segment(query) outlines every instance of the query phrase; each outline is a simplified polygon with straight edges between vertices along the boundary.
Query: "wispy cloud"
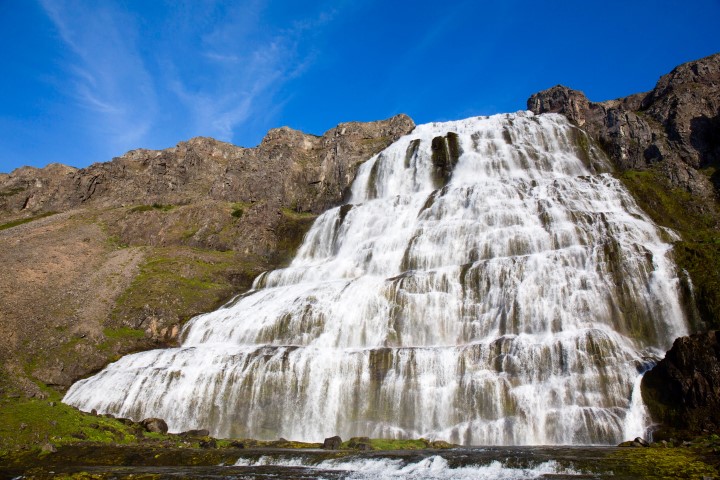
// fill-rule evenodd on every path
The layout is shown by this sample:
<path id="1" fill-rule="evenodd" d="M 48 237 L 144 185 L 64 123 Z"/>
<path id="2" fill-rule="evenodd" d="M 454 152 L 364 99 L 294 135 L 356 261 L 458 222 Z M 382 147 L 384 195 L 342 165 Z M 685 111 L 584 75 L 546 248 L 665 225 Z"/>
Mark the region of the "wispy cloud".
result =
<path id="1" fill-rule="evenodd" d="M 135 19 L 118 7 L 109 2 L 81 2 L 74 0 L 40 0 L 41 5 L 54 24 L 61 39 L 68 48 L 67 64 L 63 66 L 67 76 L 60 81 L 60 87 L 84 109 L 82 126 L 93 133 L 96 142 L 109 144 L 114 151 L 137 147 L 151 128 L 155 120 L 157 109 L 155 89 L 152 77 L 146 69 L 137 44 L 138 34 Z"/>
<path id="2" fill-rule="evenodd" d="M 333 10 L 322 11 L 310 17 L 296 20 L 287 26 L 268 25 L 263 17 L 267 2 L 257 0 L 240 6 L 234 5 L 218 10 L 216 20 L 210 24 L 202 24 L 205 28 L 198 32 L 199 40 L 198 56 L 202 59 L 204 72 L 199 75 L 189 75 L 182 70 L 182 58 L 175 58 L 171 65 L 167 65 L 167 70 L 172 73 L 170 84 L 173 91 L 191 113 L 195 130 L 231 142 L 235 132 L 246 123 L 260 116 L 267 117 L 269 112 L 278 112 L 277 106 L 284 100 L 277 98 L 278 91 L 291 80 L 302 74 L 313 62 L 315 54 L 308 40 L 312 33 L 333 19 Z M 185 38 L 193 38 L 191 34 L 185 32 Z M 192 24 L 189 28 L 197 28 L 197 24 Z"/>

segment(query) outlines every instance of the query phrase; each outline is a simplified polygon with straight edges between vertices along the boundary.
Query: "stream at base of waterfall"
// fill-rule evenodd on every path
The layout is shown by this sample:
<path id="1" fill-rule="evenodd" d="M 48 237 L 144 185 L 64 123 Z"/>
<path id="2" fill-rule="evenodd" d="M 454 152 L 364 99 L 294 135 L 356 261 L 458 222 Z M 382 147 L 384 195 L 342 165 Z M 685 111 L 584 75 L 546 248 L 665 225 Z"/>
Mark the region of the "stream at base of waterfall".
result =
<path id="1" fill-rule="evenodd" d="M 655 227 L 612 173 L 608 160 L 585 133 L 558 114 L 517 113 L 422 125 L 359 167 L 348 203 L 323 213 L 315 222 L 289 267 L 259 275 L 252 289 L 216 311 L 195 317 L 183 328 L 181 347 L 130 354 L 70 388 L 63 401 L 80 408 L 136 419 L 161 417 L 173 432 L 206 427 L 214 436 L 319 441 L 328 436 L 438 439 L 466 445 L 614 444 L 644 434 L 649 422 L 639 391 L 640 376 L 687 330 L 676 269 L 669 255 L 674 233 Z"/>

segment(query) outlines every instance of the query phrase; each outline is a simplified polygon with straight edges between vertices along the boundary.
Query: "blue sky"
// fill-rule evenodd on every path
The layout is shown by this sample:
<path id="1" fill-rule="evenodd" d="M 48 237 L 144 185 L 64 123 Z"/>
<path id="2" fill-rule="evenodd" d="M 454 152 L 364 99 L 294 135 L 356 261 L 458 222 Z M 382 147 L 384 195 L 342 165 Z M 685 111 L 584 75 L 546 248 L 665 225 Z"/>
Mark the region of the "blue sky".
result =
<path id="1" fill-rule="evenodd" d="M 341 122 L 375 120 L 406 112 L 418 123 L 520 110 L 532 93 L 560 83 L 585 92 L 591 100 L 601 101 L 651 89 L 658 78 L 676 65 L 720 51 L 720 0 L 652 1 L 509 0 L 503 1 L 314 1 L 0 0 L 0 164 L 0 172 L 8 172 L 22 165 L 43 166 L 54 161 L 80 167 L 115 157 L 135 148 L 163 149 L 195 136 L 210 136 L 242 146 L 256 146 L 268 129 L 285 125 L 317 135 Z"/>

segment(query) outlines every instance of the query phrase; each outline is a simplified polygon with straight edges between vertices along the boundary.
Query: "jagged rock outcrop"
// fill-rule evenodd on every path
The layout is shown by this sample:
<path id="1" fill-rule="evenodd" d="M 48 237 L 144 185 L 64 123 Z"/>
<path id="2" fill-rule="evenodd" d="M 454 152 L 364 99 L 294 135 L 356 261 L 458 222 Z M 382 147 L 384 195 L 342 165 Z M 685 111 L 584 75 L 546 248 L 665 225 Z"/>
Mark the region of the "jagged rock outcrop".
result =
<path id="1" fill-rule="evenodd" d="M 678 338 L 664 359 L 659 362 L 653 369 L 645 374 L 642 383 L 643 397 L 654 417 L 670 427 L 695 433 L 720 431 L 720 344 L 717 331 L 711 331 L 707 333 Z"/>
<path id="2" fill-rule="evenodd" d="M 124 353 L 175 343 L 182 324 L 194 315 L 217 308 L 234 294 L 246 290 L 259 272 L 286 264 L 317 214 L 341 201 L 360 164 L 415 127 L 411 119 L 403 114 L 383 121 L 342 123 L 319 137 L 285 127 L 271 130 L 256 148 L 243 148 L 209 138 L 195 138 L 163 151 L 137 149 L 110 161 L 78 169 L 54 163 L 42 169 L 24 167 L 0 176 L 0 259 L 7 274 L 0 276 L 0 335 L 5 339 L 0 348 L 0 392 L 17 392 L 42 397 L 37 381 L 62 389 Z"/>
<path id="3" fill-rule="evenodd" d="M 52 211 L 59 212 L 81 207 L 105 208 L 138 205 L 189 205 L 208 200 L 212 202 L 240 202 L 248 205 L 243 210 L 245 221 L 257 228 L 267 224 L 274 230 L 277 221 L 266 222 L 282 207 L 317 214 L 339 203 L 359 164 L 414 128 L 412 120 L 404 114 L 386 120 L 367 123 L 352 122 L 341 124 L 318 137 L 284 127 L 271 130 L 256 148 L 243 148 L 209 138 L 198 137 L 161 151 L 138 149 L 105 163 L 98 163 L 81 170 L 54 164 L 42 169 L 24 167 L 0 178 L 0 217 L 11 218 Z M 233 235 L 222 238 L 202 235 L 204 231 L 222 229 L 216 217 L 224 215 L 206 204 L 197 209 L 186 209 L 185 216 L 192 220 L 207 216 L 207 225 L 200 225 L 200 235 L 185 235 L 182 244 L 223 249 L 252 249 L 255 253 L 265 254 L 276 247 L 271 238 L 257 234 L 251 238 Z M 162 221 L 135 216 L 120 224 L 117 232 L 126 243 L 132 244 L 139 235 L 142 243 L 165 244 L 176 243 L 181 240 L 167 235 L 172 229 L 173 215 L 165 215 Z"/>
<path id="4" fill-rule="evenodd" d="M 655 88 L 649 93 L 631 95 L 624 98 L 597 103 L 588 100 L 583 93 L 559 85 L 531 96 L 526 104 L 534 113 L 555 112 L 562 113 L 588 131 L 604 148 L 620 169 L 643 169 L 653 166 L 660 169 L 673 186 L 680 187 L 697 196 L 707 199 L 712 199 L 720 188 L 720 174 L 709 170 L 704 173 L 697 170 L 717 166 L 720 162 L 720 53 L 678 66 L 670 73 L 660 78 Z"/>

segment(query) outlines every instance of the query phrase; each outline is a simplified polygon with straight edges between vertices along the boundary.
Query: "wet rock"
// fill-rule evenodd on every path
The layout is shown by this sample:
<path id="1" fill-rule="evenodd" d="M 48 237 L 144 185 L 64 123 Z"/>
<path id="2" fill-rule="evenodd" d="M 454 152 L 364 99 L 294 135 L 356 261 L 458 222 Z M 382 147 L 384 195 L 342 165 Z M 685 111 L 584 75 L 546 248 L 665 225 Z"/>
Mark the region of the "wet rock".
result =
<path id="1" fill-rule="evenodd" d="M 195 430 L 190 430 L 183 432 L 182 432 L 178 435 L 185 437 L 208 437 L 210 434 L 209 430 L 205 429 L 193 429 Z"/>
<path id="2" fill-rule="evenodd" d="M 699 433 L 705 430 L 712 432 L 720 432 L 720 343 L 717 330 L 706 333 L 678 338 L 662 360 L 643 377 L 642 386 L 643 398 L 655 420 L 676 429 Z"/>
<path id="3" fill-rule="evenodd" d="M 341 444 L 342 444 L 342 441 L 340 436 L 332 436 L 334 437 L 325 438 L 322 448 L 328 450 L 335 450 L 339 449 Z"/>
<path id="4" fill-rule="evenodd" d="M 430 442 L 429 447 L 435 449 L 447 449 L 454 448 L 454 445 L 448 442 L 440 440 L 435 440 L 437 441 Z"/>
<path id="5" fill-rule="evenodd" d="M 98 415 L 98 413 L 96 409 L 92 409 L 90 412 L 91 415 L 96 416 Z"/>
<path id="6" fill-rule="evenodd" d="M 160 433 L 164 434 L 168 432 L 168 427 L 166 423 L 163 419 L 157 418 L 148 418 L 141 421 L 140 424 L 149 432 Z"/>
<path id="7" fill-rule="evenodd" d="M 650 445 L 646 440 L 641 437 L 637 437 L 634 439 L 634 443 L 636 443 L 643 447 L 649 447 Z"/>
<path id="8" fill-rule="evenodd" d="M 352 437 L 348 442 L 348 448 L 358 450 L 373 450 L 370 439 L 367 437 Z"/>
<path id="9" fill-rule="evenodd" d="M 243 442 L 239 441 L 231 441 L 229 445 L 233 448 L 243 449 L 245 448 L 245 444 Z"/>
<path id="10" fill-rule="evenodd" d="M 209 437 L 204 439 L 200 440 L 199 444 L 200 448 L 211 449 L 217 448 L 217 444 L 216 439 Z"/>

